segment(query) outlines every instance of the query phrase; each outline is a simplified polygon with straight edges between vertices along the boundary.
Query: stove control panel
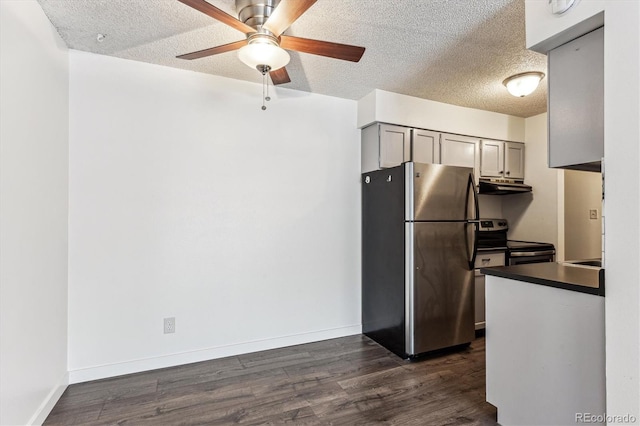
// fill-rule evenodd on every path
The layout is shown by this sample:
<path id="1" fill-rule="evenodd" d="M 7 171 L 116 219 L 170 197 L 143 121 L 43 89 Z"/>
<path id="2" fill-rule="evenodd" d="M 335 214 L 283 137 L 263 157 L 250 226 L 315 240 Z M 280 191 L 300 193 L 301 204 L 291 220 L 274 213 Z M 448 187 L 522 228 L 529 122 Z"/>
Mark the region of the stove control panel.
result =
<path id="1" fill-rule="evenodd" d="M 506 231 L 508 228 L 508 223 L 506 219 L 480 219 L 479 224 L 480 222 L 479 231 Z"/>

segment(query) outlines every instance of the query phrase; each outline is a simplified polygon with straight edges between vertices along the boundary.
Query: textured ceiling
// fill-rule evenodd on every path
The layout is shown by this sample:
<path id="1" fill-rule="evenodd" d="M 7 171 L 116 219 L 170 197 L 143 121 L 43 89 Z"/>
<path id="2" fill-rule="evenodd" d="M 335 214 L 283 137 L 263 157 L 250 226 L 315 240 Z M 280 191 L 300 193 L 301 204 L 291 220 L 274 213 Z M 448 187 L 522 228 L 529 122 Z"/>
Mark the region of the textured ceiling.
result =
<path id="1" fill-rule="evenodd" d="M 525 71 L 546 71 L 546 56 L 525 49 L 524 0 L 319 0 L 287 30 L 285 34 L 367 47 L 359 64 L 291 51 L 291 61 L 287 67 L 292 82 L 281 86 L 294 89 L 350 99 L 360 99 L 374 89 L 379 89 L 462 106 L 527 117 L 546 111 L 546 81 L 531 95 L 525 98 L 515 98 L 507 93 L 501 82 L 508 76 Z M 243 39 L 243 34 L 175 0 L 37 0 L 69 48 L 256 82 L 262 81 L 259 73 L 240 62 L 234 51 L 191 61 L 176 59 L 175 56 Z M 211 4 L 237 17 L 234 0 L 208 0 Z M 100 44 L 96 38 L 99 33 L 107 36 Z"/>

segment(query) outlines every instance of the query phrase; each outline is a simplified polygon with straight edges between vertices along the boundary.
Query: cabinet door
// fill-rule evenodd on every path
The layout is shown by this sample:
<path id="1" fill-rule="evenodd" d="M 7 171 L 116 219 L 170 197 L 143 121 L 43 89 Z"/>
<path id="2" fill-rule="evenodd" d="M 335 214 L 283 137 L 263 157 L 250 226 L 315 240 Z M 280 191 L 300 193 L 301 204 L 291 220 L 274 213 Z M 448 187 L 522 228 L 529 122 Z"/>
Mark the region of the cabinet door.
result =
<path id="1" fill-rule="evenodd" d="M 505 143 L 501 141 L 483 140 L 481 142 L 481 154 L 480 177 L 502 177 L 504 174 L 504 153 Z"/>
<path id="2" fill-rule="evenodd" d="M 410 129 L 403 127 L 384 124 L 380 124 L 379 130 L 380 154 L 380 168 L 395 167 L 406 161 L 410 161 Z"/>
<path id="3" fill-rule="evenodd" d="M 361 130 L 361 173 L 371 172 L 369 171 L 379 170 L 380 145 L 379 142 L 379 125 L 376 123 L 366 127 Z"/>
<path id="4" fill-rule="evenodd" d="M 480 163 L 479 156 L 479 139 L 451 134 L 442 134 L 440 150 L 441 164 L 465 167 L 470 167 L 474 169 L 474 176 L 476 180 L 476 185 L 479 174 Z"/>
<path id="5" fill-rule="evenodd" d="M 505 142 L 505 160 L 504 173 L 505 177 L 515 179 L 524 179 L 524 153 L 525 147 L 523 143 Z"/>
<path id="6" fill-rule="evenodd" d="M 476 270 L 475 275 L 475 307 L 474 311 L 475 323 L 475 329 L 477 330 L 486 328 L 486 319 L 485 296 L 485 276 L 478 271 L 480 270 Z"/>
<path id="7" fill-rule="evenodd" d="M 548 52 L 548 149 L 549 167 L 573 168 L 583 170 L 600 171 L 600 162 L 604 152 L 604 28 L 600 28 Z"/>
<path id="8" fill-rule="evenodd" d="M 421 163 L 436 164 L 440 164 L 440 134 L 437 132 L 416 129 L 412 129 L 411 133 L 412 149 L 411 161 Z"/>

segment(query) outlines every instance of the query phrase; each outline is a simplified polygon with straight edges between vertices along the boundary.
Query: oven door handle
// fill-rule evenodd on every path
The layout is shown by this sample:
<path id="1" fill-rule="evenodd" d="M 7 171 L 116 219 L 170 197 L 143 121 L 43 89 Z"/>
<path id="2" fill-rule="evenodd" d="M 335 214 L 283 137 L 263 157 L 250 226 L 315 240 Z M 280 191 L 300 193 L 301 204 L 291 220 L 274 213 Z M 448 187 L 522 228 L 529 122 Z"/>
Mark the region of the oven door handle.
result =
<path id="1" fill-rule="evenodd" d="M 509 255 L 511 257 L 529 257 L 534 256 L 551 255 L 555 254 L 555 250 L 543 250 L 545 251 L 515 252 L 510 252 Z"/>

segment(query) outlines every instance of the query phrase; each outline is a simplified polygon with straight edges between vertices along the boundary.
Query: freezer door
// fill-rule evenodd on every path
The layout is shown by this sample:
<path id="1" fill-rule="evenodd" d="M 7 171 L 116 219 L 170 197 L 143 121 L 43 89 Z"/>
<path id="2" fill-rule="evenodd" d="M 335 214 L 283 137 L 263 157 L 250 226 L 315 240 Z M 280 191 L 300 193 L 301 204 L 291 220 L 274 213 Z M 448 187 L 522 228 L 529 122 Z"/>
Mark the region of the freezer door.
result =
<path id="1" fill-rule="evenodd" d="M 406 271 L 405 292 L 406 298 L 405 325 L 406 353 L 411 356 L 425 352 L 471 342 L 475 337 L 474 322 L 474 276 L 469 267 L 469 242 L 467 236 L 468 227 L 474 225 L 461 222 L 407 222 L 405 226 L 406 250 Z"/>
<path id="2" fill-rule="evenodd" d="M 405 220 L 412 221 L 452 221 L 472 219 L 476 218 L 474 196 L 475 188 L 472 168 L 410 162 L 405 164 Z"/>

